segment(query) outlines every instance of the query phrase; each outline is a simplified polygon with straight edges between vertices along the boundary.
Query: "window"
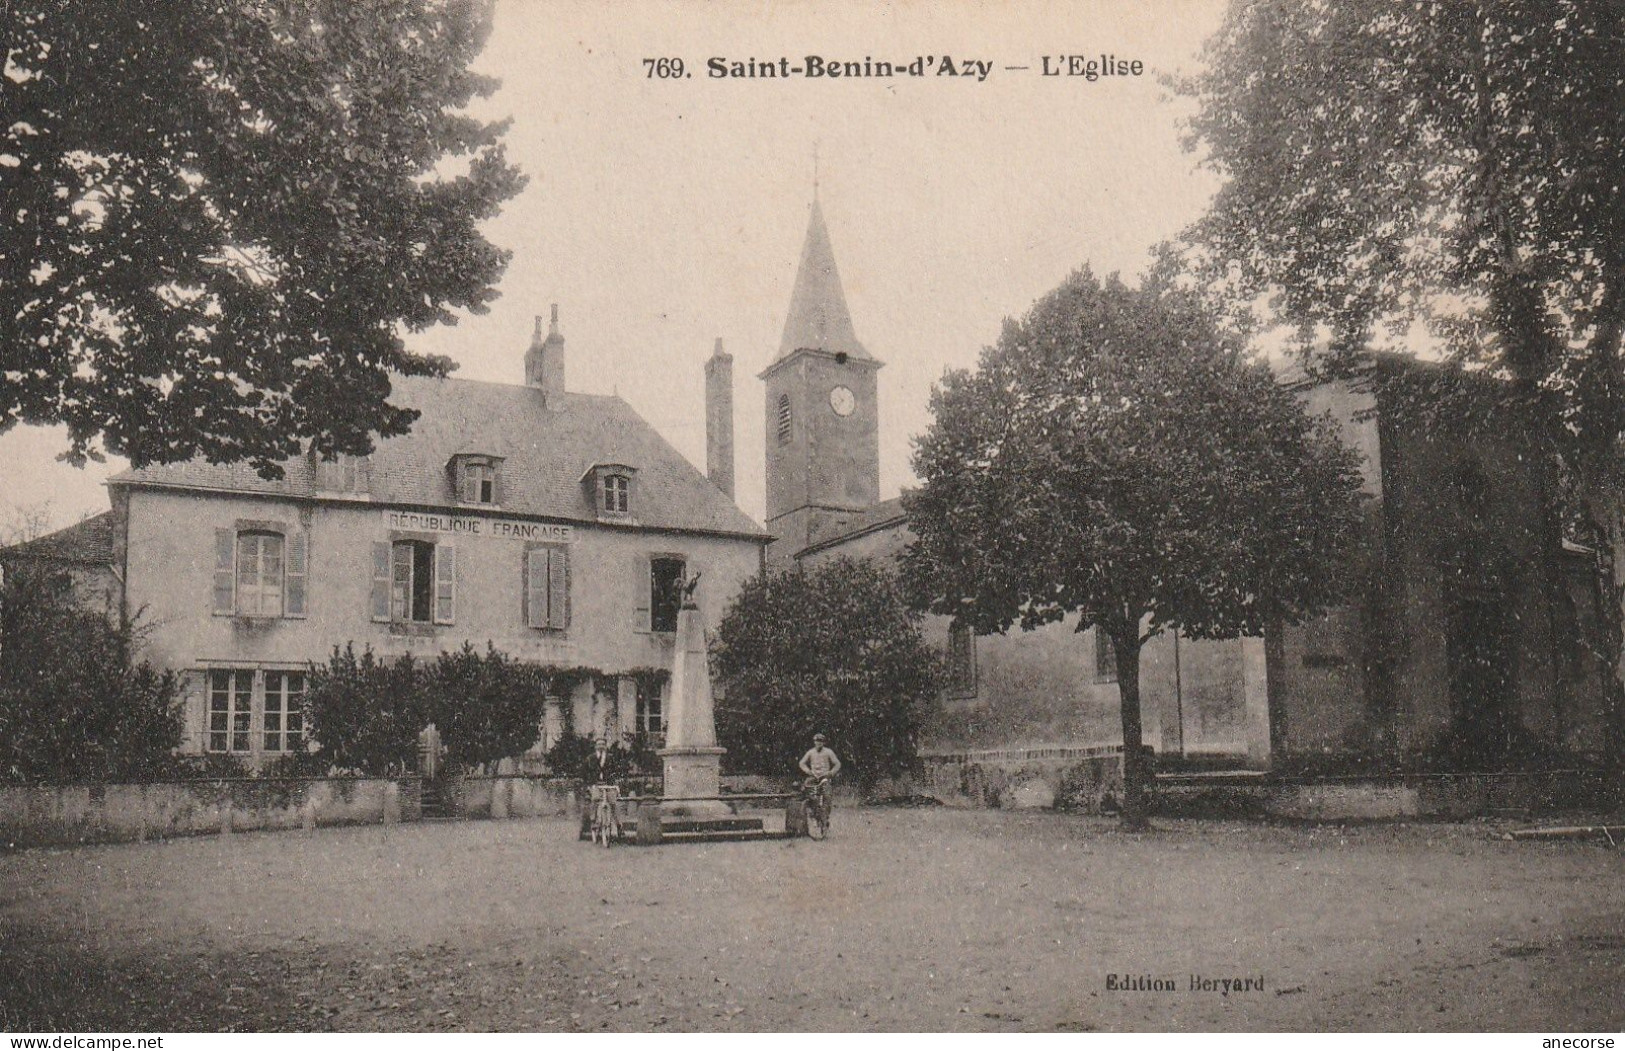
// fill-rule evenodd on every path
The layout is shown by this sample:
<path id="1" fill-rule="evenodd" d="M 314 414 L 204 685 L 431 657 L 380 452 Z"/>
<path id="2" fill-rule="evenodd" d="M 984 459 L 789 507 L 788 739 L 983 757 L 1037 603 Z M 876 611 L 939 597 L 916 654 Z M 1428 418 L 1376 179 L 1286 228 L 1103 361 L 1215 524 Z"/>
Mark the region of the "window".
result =
<path id="1" fill-rule="evenodd" d="M 662 696 L 663 683 L 646 680 L 640 677 L 637 683 L 635 721 L 635 732 L 646 735 L 663 735 L 666 729 Z"/>
<path id="2" fill-rule="evenodd" d="M 634 508 L 635 496 L 633 483 L 638 469 L 630 465 L 618 463 L 597 463 L 588 468 L 580 478 L 590 507 L 594 509 L 600 518 L 615 518 L 631 514 Z"/>
<path id="3" fill-rule="evenodd" d="M 294 751 L 302 744 L 304 737 L 303 707 L 306 677 L 303 672 L 269 670 L 257 672 L 251 669 L 214 669 L 207 672 L 208 704 L 206 748 L 208 752 L 247 755 L 258 752 L 279 754 Z"/>
<path id="4" fill-rule="evenodd" d="M 791 438 L 792 422 L 790 399 L 787 394 L 780 394 L 777 404 L 777 440 L 780 445 L 788 444 Z"/>
<path id="5" fill-rule="evenodd" d="M 391 619 L 397 621 L 411 621 L 428 622 L 432 620 L 434 545 L 423 541 L 402 541 L 393 544 L 391 600 Z"/>
<path id="6" fill-rule="evenodd" d="M 237 538 L 236 557 L 236 607 L 239 614 L 280 617 L 283 611 L 283 573 L 284 539 L 279 533 L 240 533 Z"/>
<path id="7" fill-rule="evenodd" d="M 450 624 L 454 622 L 456 571 L 455 548 L 449 543 L 410 538 L 388 542 L 376 542 L 373 549 L 372 620 L 400 624 Z"/>
<path id="8" fill-rule="evenodd" d="M 216 552 L 213 592 L 215 614 L 259 617 L 303 617 L 306 612 L 307 544 L 305 533 L 284 533 L 260 523 L 240 523 L 236 529 L 221 528 L 216 530 Z"/>
<path id="9" fill-rule="evenodd" d="M 678 613 L 681 607 L 686 565 L 682 558 L 668 557 L 654 557 L 650 561 L 650 630 L 657 632 L 676 632 Z"/>
<path id="10" fill-rule="evenodd" d="M 264 675 L 265 684 L 262 721 L 263 731 L 262 751 L 283 753 L 293 751 L 302 743 L 304 727 L 303 721 L 304 673 L 295 672 L 266 671 Z"/>
<path id="11" fill-rule="evenodd" d="M 955 624 L 950 628 L 948 648 L 949 696 L 964 698 L 976 697 L 977 692 L 977 673 L 975 649 L 975 636 L 968 625 Z"/>
<path id="12" fill-rule="evenodd" d="M 327 492 L 364 494 L 370 492 L 371 462 L 370 456 L 355 456 L 341 453 L 335 461 L 317 460 L 317 491 Z"/>
<path id="13" fill-rule="evenodd" d="M 1100 627 L 1096 626 L 1093 630 L 1094 642 L 1095 674 L 1098 682 L 1117 682 L 1115 652 L 1111 640 Z"/>
<path id="14" fill-rule="evenodd" d="M 252 701 L 254 671 L 248 670 L 214 670 L 209 673 L 209 714 L 207 748 L 209 752 L 230 753 L 251 753 Z"/>
<path id="15" fill-rule="evenodd" d="M 613 474 L 604 476 L 603 489 L 603 510 L 610 513 L 628 513 L 630 504 L 630 478 L 624 475 Z"/>
<path id="16" fill-rule="evenodd" d="M 498 505 L 501 501 L 500 469 L 503 458 L 484 454 L 457 454 L 448 461 L 451 483 L 457 501 L 464 504 L 479 505 Z"/>
<path id="17" fill-rule="evenodd" d="M 525 622 L 532 628 L 563 630 L 568 627 L 570 610 L 569 548 L 564 545 L 544 545 L 530 548 L 525 553 Z"/>

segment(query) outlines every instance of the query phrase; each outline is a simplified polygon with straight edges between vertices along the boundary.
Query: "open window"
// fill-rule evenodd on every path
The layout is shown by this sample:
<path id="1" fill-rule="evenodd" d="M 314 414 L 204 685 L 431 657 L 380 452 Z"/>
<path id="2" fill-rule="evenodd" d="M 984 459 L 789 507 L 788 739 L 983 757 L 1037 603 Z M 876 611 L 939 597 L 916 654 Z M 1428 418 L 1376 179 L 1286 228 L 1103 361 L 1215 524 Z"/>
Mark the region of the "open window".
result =
<path id="1" fill-rule="evenodd" d="M 501 471 L 503 458 L 484 454 L 459 454 L 451 458 L 448 467 L 457 502 L 466 505 L 489 506 L 500 505 L 502 498 L 502 484 Z"/>

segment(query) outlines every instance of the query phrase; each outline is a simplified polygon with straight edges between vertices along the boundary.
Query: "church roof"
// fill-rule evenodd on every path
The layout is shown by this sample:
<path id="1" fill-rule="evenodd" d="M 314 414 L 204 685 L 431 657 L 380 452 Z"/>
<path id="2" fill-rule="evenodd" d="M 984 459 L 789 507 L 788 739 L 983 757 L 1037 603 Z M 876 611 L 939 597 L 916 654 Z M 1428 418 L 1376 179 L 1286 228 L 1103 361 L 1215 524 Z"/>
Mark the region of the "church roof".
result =
<path id="1" fill-rule="evenodd" d="M 393 376 L 391 403 L 422 413 L 408 434 L 378 442 L 371 459 L 369 496 L 374 503 L 455 507 L 446 464 L 456 454 L 478 453 L 502 458 L 501 504 L 491 512 L 591 522 L 599 521 L 580 480 L 596 464 L 621 464 L 637 468 L 636 525 L 646 528 L 719 533 L 765 538 L 766 533 L 618 396 L 543 391 L 535 387 L 446 378 Z M 285 478 L 268 481 L 247 464 L 214 465 L 201 460 L 129 470 L 110 480 L 114 484 L 156 485 L 309 498 L 316 496 L 314 469 L 309 456 L 283 461 Z"/>
<path id="2" fill-rule="evenodd" d="M 800 349 L 813 349 L 845 354 L 854 359 L 873 360 L 856 337 L 821 208 L 816 198 L 812 203 L 810 218 L 777 359 L 782 359 Z"/>

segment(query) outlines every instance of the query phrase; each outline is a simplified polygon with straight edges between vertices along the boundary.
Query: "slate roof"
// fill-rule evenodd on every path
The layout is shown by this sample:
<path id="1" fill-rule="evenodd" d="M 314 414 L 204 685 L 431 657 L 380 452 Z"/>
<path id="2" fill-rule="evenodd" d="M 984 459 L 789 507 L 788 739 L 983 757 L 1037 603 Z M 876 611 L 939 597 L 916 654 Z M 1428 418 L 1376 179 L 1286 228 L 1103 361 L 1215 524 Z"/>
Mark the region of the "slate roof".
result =
<path id="1" fill-rule="evenodd" d="M 27 542 L 0 549 L 0 560 L 21 559 L 34 559 L 83 565 L 111 565 L 113 561 L 113 513 L 106 511 L 73 525 Z"/>
<path id="2" fill-rule="evenodd" d="M 541 388 L 448 378 L 393 377 L 392 403 L 422 412 L 408 435 L 379 442 L 372 456 L 370 495 L 374 503 L 456 507 L 446 463 L 456 454 L 477 453 L 502 457 L 500 508 L 490 512 L 592 522 L 599 521 L 580 479 L 594 464 L 617 463 L 636 468 L 634 522 L 640 527 L 767 537 L 766 533 L 619 397 L 559 392 L 545 399 Z M 199 461 L 129 470 L 111 479 L 111 484 L 153 485 L 315 497 L 314 468 L 308 457 L 284 462 L 285 478 L 266 481 L 248 464 L 217 465 Z"/>
<path id="3" fill-rule="evenodd" d="M 846 353 L 853 359 L 874 360 L 856 337 L 819 202 L 812 203 L 810 218 L 777 361 L 801 349 L 814 349 L 834 353 Z"/>

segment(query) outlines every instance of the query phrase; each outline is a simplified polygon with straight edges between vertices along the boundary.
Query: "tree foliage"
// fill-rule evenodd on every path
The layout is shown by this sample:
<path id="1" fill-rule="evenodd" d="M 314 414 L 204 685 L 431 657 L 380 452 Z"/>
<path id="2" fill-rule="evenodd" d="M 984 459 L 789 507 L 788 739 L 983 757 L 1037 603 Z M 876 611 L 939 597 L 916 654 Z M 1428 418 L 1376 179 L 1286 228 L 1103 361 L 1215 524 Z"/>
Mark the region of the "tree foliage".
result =
<path id="1" fill-rule="evenodd" d="M 1260 365 L 1248 364 L 1236 339 L 1223 333 L 1193 295 L 1152 283 L 1137 289 L 1082 269 L 1043 298 L 1020 321 L 1007 321 L 997 344 L 983 352 L 978 369 L 950 371 L 932 391 L 933 426 L 918 441 L 913 465 L 924 485 L 903 498 L 916 539 L 904 554 L 904 576 L 913 604 L 988 633 L 1035 627 L 1076 614 L 1078 630 L 1099 627 L 1114 643 L 1127 762 L 1125 821 L 1143 822 L 1145 773 L 1140 764 L 1139 655 L 1142 642 L 1170 626 L 1191 637 L 1233 637 L 1324 609 L 1338 600 L 1346 582 L 1340 571 L 1360 529 L 1358 461 Z"/>
<path id="2" fill-rule="evenodd" d="M 826 732 L 849 774 L 865 784 L 907 771 L 916 760 L 918 729 L 942 682 L 941 656 L 923 640 L 918 616 L 909 611 L 894 573 L 870 562 L 841 559 L 808 571 L 791 571 L 748 581 L 720 622 L 713 651 L 714 667 L 726 693 L 717 706 L 718 735 L 731 768 L 760 773 L 792 773 L 815 732 Z"/>
<path id="3" fill-rule="evenodd" d="M 468 69 L 490 29 L 490 4 L 481 0 L 209 0 L 132 4 L 111 0 L 21 0 L 0 12 L 0 38 L 6 40 L 0 99 L 0 432 L 20 423 L 66 423 L 73 461 L 116 451 L 140 465 L 202 456 L 216 462 L 250 460 L 269 476 L 309 438 L 321 452 L 368 452 L 373 437 L 405 433 L 415 414 L 388 405 L 389 373 L 441 374 L 447 363 L 406 352 L 399 334 L 453 321 L 455 307 L 482 313 L 508 257 L 477 230 L 525 181 L 505 159 L 500 140 L 505 125 L 472 119 L 463 108 L 497 86 Z"/>
<path id="4" fill-rule="evenodd" d="M 1420 333 L 1437 338 L 1464 370 L 1434 370 L 1428 382 L 1384 392 L 1394 409 L 1448 441 L 1475 440 L 1487 433 L 1517 441 L 1543 495 L 1538 585 L 1543 599 L 1526 616 L 1546 616 L 1564 603 L 1560 557 L 1564 531 L 1604 553 L 1598 564 L 1613 582 L 1607 607 L 1615 735 L 1625 735 L 1620 613 L 1625 594 L 1624 458 L 1625 408 L 1625 129 L 1620 72 L 1625 66 L 1625 11 L 1609 0 L 1553 0 L 1549 3 L 1260 0 L 1235 4 L 1207 49 L 1205 70 L 1182 85 L 1199 106 L 1189 141 L 1226 180 L 1192 239 L 1222 284 L 1273 292 L 1276 310 L 1308 343 L 1329 333 L 1332 353 L 1324 364 L 1337 369 L 1371 344 L 1412 344 Z M 1498 383 L 1460 382 L 1476 372 L 1498 378 Z"/>
<path id="5" fill-rule="evenodd" d="M 306 733 L 321 746 L 318 754 L 333 767 L 376 775 L 396 774 L 415 767 L 419 735 L 432 720 L 425 688 L 423 666 L 406 654 L 391 662 L 381 660 L 368 648 L 358 657 L 351 642 L 341 648 L 336 646 L 326 665 L 313 666 L 306 685 Z"/>
<path id="6" fill-rule="evenodd" d="M 176 676 L 134 661 L 134 630 L 75 600 L 70 576 L 37 564 L 10 567 L 0 588 L 0 780 L 28 783 L 143 781 L 173 773 L 172 753 L 181 743 L 182 727 Z"/>
<path id="7" fill-rule="evenodd" d="M 466 642 L 460 650 L 443 653 L 430 670 L 428 689 L 431 705 L 430 714 L 445 743 L 447 762 L 460 767 L 471 768 L 521 754 L 537 741 L 550 681 L 544 668 L 514 661 L 490 645 L 482 655 Z"/>
<path id="8" fill-rule="evenodd" d="M 430 661 L 419 661 L 406 654 L 392 661 L 380 660 L 368 647 L 358 657 L 352 642 L 334 650 L 326 665 L 312 667 L 306 697 L 308 729 L 323 758 L 334 767 L 381 775 L 414 768 L 421 732 L 432 723 L 438 729 L 448 765 L 469 770 L 522 754 L 536 743 L 548 696 L 568 696 L 576 685 L 598 674 L 592 669 L 531 664 L 515 660 L 489 645 L 483 654 L 467 643 Z"/>

